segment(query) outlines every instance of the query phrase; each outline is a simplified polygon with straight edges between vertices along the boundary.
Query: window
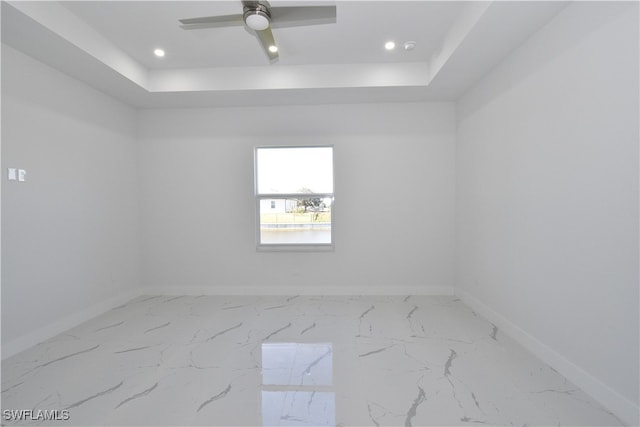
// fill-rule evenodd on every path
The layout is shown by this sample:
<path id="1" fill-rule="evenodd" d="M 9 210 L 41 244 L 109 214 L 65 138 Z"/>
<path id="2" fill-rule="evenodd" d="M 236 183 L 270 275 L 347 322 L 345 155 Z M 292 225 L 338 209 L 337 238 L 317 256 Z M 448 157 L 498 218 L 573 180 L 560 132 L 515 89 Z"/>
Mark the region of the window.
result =
<path id="1" fill-rule="evenodd" d="M 332 248 L 333 243 L 332 232 L 332 215 L 334 200 L 333 163 L 333 146 L 311 146 L 309 147 L 261 147 L 255 149 L 255 192 L 257 216 L 257 239 L 259 248 L 300 248 L 321 249 Z"/>

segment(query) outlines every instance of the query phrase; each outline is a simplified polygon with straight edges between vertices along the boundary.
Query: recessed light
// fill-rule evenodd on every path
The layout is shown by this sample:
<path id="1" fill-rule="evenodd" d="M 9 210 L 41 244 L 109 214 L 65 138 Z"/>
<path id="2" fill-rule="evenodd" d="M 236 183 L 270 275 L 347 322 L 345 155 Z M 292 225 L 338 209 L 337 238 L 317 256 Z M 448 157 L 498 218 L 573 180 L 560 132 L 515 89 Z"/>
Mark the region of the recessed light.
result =
<path id="1" fill-rule="evenodd" d="M 406 51 L 410 51 L 416 48 L 416 42 L 414 41 L 406 41 L 404 45 L 404 50 Z"/>
<path id="2" fill-rule="evenodd" d="M 165 51 L 162 49 L 158 48 L 154 50 L 154 52 L 155 56 L 160 57 L 164 57 L 165 55 Z"/>
<path id="3" fill-rule="evenodd" d="M 278 47 L 274 45 L 270 45 L 268 49 L 270 52 L 274 53 L 278 51 Z"/>
<path id="4" fill-rule="evenodd" d="M 393 41 L 389 41 L 384 44 L 386 50 L 391 50 L 395 49 L 395 43 Z"/>

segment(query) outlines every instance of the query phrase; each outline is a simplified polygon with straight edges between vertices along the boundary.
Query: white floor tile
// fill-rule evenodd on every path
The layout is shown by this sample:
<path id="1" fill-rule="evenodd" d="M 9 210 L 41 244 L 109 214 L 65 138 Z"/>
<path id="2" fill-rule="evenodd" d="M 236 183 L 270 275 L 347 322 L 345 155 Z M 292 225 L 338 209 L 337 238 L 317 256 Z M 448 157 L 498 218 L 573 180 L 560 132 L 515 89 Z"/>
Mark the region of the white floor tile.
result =
<path id="1" fill-rule="evenodd" d="M 361 425 L 384 426 L 455 425 L 623 425 L 615 416 L 454 297 L 335 297 L 281 297 L 145 296 L 137 299 L 2 362 L 2 410 L 31 410 L 22 421 L 3 418 L 3 425 L 107 425 L 342 426 Z M 69 420 L 44 420 L 54 414 L 60 417 L 65 410 Z"/>

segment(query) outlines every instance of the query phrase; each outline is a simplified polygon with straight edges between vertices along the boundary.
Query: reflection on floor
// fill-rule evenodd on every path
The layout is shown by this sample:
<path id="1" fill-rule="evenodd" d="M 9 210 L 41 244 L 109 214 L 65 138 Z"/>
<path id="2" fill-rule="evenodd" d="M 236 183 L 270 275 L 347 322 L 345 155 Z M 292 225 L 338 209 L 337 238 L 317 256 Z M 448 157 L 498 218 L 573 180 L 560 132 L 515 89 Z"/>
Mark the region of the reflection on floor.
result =
<path id="1" fill-rule="evenodd" d="M 264 426 L 293 425 L 331 426 L 336 424 L 335 411 L 335 392 L 319 390 L 330 390 L 333 383 L 333 349 L 332 343 L 262 343 L 262 386 L 275 386 L 271 392 L 263 387 L 262 395 L 262 420 Z"/>
<path id="2" fill-rule="evenodd" d="M 530 354 L 454 297 L 285 297 L 143 296 L 2 362 L 3 425 L 275 425 L 286 426 L 369 425 L 373 426 L 466 425 L 622 425 L 620 421 L 564 378 Z"/>

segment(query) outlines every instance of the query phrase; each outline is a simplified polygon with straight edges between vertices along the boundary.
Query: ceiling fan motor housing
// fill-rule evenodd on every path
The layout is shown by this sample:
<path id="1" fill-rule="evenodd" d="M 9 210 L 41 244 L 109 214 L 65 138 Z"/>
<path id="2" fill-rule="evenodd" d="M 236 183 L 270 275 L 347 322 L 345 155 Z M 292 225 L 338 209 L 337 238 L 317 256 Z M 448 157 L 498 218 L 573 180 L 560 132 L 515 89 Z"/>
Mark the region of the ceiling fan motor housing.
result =
<path id="1" fill-rule="evenodd" d="M 250 28 L 256 31 L 261 31 L 266 29 L 270 26 L 271 16 L 267 7 L 259 3 L 254 6 L 245 6 L 243 13 L 243 19 L 246 25 Z"/>

